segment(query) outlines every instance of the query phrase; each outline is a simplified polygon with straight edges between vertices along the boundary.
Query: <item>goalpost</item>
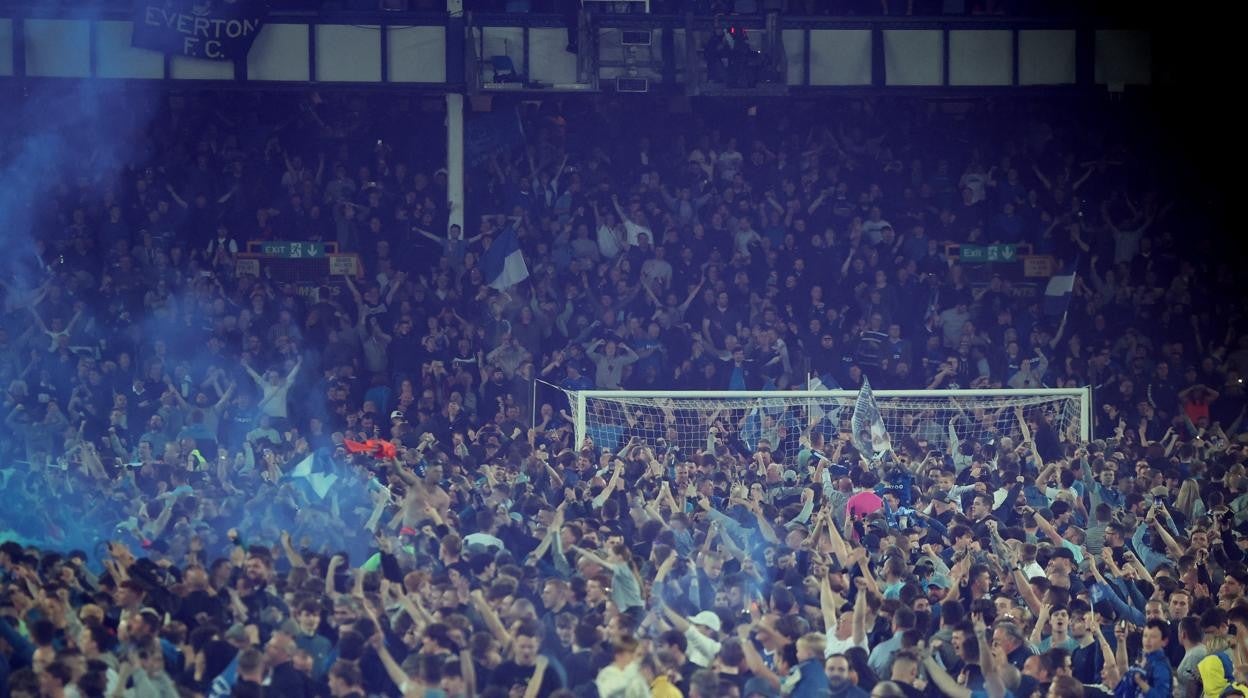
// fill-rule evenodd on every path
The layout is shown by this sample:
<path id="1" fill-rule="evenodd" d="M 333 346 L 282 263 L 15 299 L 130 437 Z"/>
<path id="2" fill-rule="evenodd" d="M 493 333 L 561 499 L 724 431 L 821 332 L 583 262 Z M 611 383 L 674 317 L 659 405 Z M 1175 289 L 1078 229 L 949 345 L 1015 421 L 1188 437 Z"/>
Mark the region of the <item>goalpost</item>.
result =
<path id="1" fill-rule="evenodd" d="M 706 449 L 712 439 L 711 426 L 754 449 L 764 439 L 773 449 L 796 455 L 803 434 L 819 432 L 828 441 L 848 430 L 858 390 L 759 391 L 590 391 L 567 391 L 578 449 L 588 436 L 596 446 L 616 450 L 633 435 L 654 447 L 676 448 L 684 454 Z M 876 403 L 895 447 L 909 439 L 926 440 L 931 448 L 948 449 L 955 436 L 960 441 L 974 439 L 984 442 L 1006 436 L 1019 437 L 1015 407 L 1048 420 L 1057 432 L 1086 442 L 1091 436 L 1091 388 L 1020 390 L 874 390 Z"/>

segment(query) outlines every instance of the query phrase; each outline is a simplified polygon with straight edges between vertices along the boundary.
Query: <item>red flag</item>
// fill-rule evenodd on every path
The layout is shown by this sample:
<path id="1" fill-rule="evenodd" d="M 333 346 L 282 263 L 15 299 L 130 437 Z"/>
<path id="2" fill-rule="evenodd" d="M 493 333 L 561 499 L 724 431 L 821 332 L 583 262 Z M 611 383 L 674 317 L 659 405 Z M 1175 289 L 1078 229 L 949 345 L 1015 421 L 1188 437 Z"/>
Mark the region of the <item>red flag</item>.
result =
<path id="1" fill-rule="evenodd" d="M 397 459 L 397 449 L 395 445 L 387 441 L 381 440 L 376 440 L 378 445 L 377 453 L 375 454 L 378 459 Z"/>
<path id="2" fill-rule="evenodd" d="M 379 439 L 370 439 L 364 442 L 356 442 L 348 439 L 344 439 L 344 445 L 347 451 L 351 453 L 368 453 L 379 459 L 393 459 L 397 458 L 397 448 L 389 442 Z"/>

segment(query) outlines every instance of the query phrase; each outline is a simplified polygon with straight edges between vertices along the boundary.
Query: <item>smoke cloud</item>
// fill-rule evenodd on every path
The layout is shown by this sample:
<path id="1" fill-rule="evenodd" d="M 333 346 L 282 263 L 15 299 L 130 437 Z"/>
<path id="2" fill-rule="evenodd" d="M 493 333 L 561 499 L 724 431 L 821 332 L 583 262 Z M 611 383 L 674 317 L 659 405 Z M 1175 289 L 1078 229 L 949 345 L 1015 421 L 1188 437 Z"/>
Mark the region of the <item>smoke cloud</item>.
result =
<path id="1" fill-rule="evenodd" d="M 114 190 L 126 167 L 145 155 L 138 149 L 158 106 L 156 98 L 144 91 L 89 80 L 69 82 L 32 82 L 9 99 L 5 110 L 0 110 L 0 132 L 6 134 L 0 144 L 0 241 L 6 252 L 0 256 L 0 274 L 11 285 L 10 293 L 20 296 L 41 285 L 44 265 L 38 258 L 62 241 L 74 207 L 94 205 L 105 191 Z"/>

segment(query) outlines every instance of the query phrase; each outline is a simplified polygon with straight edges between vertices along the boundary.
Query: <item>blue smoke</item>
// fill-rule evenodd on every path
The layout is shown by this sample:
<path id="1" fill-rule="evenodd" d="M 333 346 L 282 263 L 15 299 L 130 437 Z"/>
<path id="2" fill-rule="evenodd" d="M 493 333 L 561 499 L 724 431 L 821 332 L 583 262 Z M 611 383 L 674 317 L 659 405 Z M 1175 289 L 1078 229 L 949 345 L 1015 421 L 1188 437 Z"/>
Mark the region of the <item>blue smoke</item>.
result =
<path id="1" fill-rule="evenodd" d="M 85 549 L 92 563 L 99 563 L 108 540 L 124 541 L 139 555 L 142 541 L 156 542 L 153 552 L 181 560 L 194 536 L 203 541 L 209 558 L 229 549 L 226 531 L 236 527 L 246 541 L 275 544 L 281 531 L 289 531 L 296 542 L 320 551 L 348 551 L 357 561 L 367 554 L 371 537 L 362 526 L 372 507 L 367 480 L 338 462 L 342 477 L 330 497 L 320 497 L 297 478 L 265 483 L 261 479 L 262 464 L 232 470 L 230 493 L 214 485 L 189 487 L 170 482 L 165 496 L 154 497 L 122 481 L 103 486 L 87 482 L 71 456 L 69 470 L 22 462 L 30 424 L 0 425 L 0 452 L 11 455 L 0 463 L 0 538 L 57 550 Z M 99 81 L 35 81 L 13 89 L 0 113 L 0 271 L 5 312 L 0 318 L 13 341 L 32 324 L 26 307 L 37 291 L 55 275 L 61 288 L 70 288 L 69 275 L 58 272 L 59 247 L 68 243 L 73 210 L 101 206 L 110 191 L 123 206 L 131 184 L 146 166 L 158 167 L 168 159 L 156 146 L 166 142 L 153 137 L 167 92 L 161 87 L 138 88 Z M 165 340 L 170 349 L 164 372 L 172 376 L 177 365 L 184 365 L 198 384 L 210 366 L 221 364 L 200 347 L 185 348 L 186 307 L 175 313 L 134 318 L 132 333 L 138 347 L 132 355 L 142 372 L 149 357 L 143 356 L 156 340 Z M 286 444 L 277 447 L 280 469 L 285 472 L 303 457 Z M 94 445 L 105 462 L 135 460 L 110 451 L 106 437 Z M 312 378 L 300 387 L 300 399 L 324 401 Z M 171 510 L 169 525 L 153 537 L 150 521 Z M 256 391 L 237 366 L 226 367 L 243 390 Z M 133 450 L 144 425 L 134 424 L 126 450 Z M 60 444 L 63 432 L 49 434 L 48 444 Z M 316 376 L 315 367 L 308 365 L 304 376 Z"/>
<path id="2" fill-rule="evenodd" d="M 98 204 L 103 192 L 115 189 L 127 166 L 141 155 L 138 147 L 158 106 L 151 96 L 89 80 L 72 82 L 32 81 L 12 90 L 0 115 L 0 244 L 5 251 L 0 257 L 0 279 L 4 279 L 5 325 L 15 339 L 31 321 L 24 308 L 52 274 L 74 210 Z M 0 517 L 0 536 L 34 543 L 57 539 L 62 547 L 90 548 L 100 537 L 98 530 L 115 526 L 114 516 L 125 512 L 118 506 L 85 505 L 62 513 L 40 505 L 52 488 L 65 488 L 64 473 L 35 471 L 36 466 L 21 462 L 1 463 L 6 502 Z M 17 453 L 23 436 L 5 427 L 2 438 L 10 442 L 4 452 Z M 64 497 L 85 497 L 86 492 L 64 492 Z"/>
<path id="3" fill-rule="evenodd" d="M 0 239 L 7 253 L 0 257 L 0 273 L 10 286 L 9 295 L 21 297 L 43 282 L 44 266 L 37 257 L 42 251 L 45 262 L 55 262 L 55 245 L 64 243 L 65 230 L 71 221 L 64 219 L 74 207 L 94 204 L 93 196 L 115 186 L 126 165 L 132 162 L 157 106 L 152 96 L 88 80 L 71 82 L 29 82 L 0 115 L 0 128 L 5 135 L 0 148 Z"/>

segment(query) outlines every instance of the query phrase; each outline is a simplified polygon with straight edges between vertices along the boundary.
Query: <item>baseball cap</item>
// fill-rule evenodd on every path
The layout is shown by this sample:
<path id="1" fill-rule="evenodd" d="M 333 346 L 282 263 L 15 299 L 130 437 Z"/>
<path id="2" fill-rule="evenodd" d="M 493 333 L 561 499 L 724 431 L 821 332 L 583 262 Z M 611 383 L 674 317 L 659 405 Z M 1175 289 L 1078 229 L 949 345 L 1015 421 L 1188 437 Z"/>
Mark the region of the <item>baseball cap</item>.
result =
<path id="1" fill-rule="evenodd" d="M 405 420 L 405 416 L 403 411 L 399 410 L 391 411 L 390 418 L 391 421 L 401 421 Z"/>
<path id="2" fill-rule="evenodd" d="M 711 629 L 716 632 L 720 632 L 722 626 L 721 621 L 718 615 L 712 611 L 703 611 L 687 619 L 691 624 L 698 625 L 702 625 Z"/>
<path id="3" fill-rule="evenodd" d="M 796 482 L 798 478 L 797 472 L 792 469 L 786 469 L 783 474 L 783 480 L 786 482 Z"/>
<path id="4" fill-rule="evenodd" d="M 288 618 L 282 621 L 278 629 L 282 633 L 293 637 L 297 637 L 301 634 L 298 626 L 293 619 Z"/>

